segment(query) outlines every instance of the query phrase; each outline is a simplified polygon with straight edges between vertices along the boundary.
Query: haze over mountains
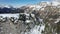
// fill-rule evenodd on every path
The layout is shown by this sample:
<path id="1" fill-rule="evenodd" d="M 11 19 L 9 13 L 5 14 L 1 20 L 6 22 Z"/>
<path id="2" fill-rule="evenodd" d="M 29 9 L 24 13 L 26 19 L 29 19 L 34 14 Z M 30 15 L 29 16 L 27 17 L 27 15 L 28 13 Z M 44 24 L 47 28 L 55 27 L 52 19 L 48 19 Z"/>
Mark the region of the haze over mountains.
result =
<path id="1" fill-rule="evenodd" d="M 55 6 L 58 7 L 60 6 L 60 3 L 58 2 L 53 2 L 55 1 L 51 2 L 41 2 L 34 5 L 30 5 L 22 6 L 18 8 L 14 8 L 13 6 L 0 6 L 0 13 L 19 13 L 23 12 L 28 9 L 30 10 L 34 9 L 32 10 L 39 10 L 43 7 L 45 7 L 49 5 Z"/>
<path id="2" fill-rule="evenodd" d="M 23 10 L 18 9 L 20 8 L 16 8 L 10 7 L 11 8 L 6 7 L 2 7 L 4 8 L 0 7 L 0 13 L 18 13 Z"/>
<path id="3" fill-rule="evenodd" d="M 51 1 L 53 2 L 49 2 L 45 1 L 47 2 L 42 2 L 32 5 L 28 4 L 30 5 L 25 5 L 21 7 L 17 8 L 16 6 L 16 8 L 11 6 L 0 6 L 0 23 L 1 28 L 0 31 L 1 29 L 0 33 L 3 34 L 1 33 L 5 34 L 3 33 L 8 34 L 60 34 L 60 3 L 59 2 Z M 8 13 L 15 13 L 15 14 L 6 14 Z M 16 14 L 18 16 L 17 17 L 19 18 L 16 18 Z M 7 13 L 5 14 L 1 14 L 2 13 Z M 17 14 L 16 13 L 19 13 Z M 6 16 L 6 17 L 5 18 L 5 16 Z M 2 24 L 2 25 L 1 26 L 1 24 Z"/>

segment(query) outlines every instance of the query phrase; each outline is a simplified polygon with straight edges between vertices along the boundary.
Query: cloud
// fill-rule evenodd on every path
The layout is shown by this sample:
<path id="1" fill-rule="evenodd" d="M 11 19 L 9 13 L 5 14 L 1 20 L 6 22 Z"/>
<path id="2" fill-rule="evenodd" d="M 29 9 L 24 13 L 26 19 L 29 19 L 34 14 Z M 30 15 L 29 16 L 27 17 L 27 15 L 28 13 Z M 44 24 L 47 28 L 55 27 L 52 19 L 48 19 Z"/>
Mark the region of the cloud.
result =
<path id="1" fill-rule="evenodd" d="M 60 0 L 52 0 L 50 1 L 55 1 L 60 2 Z"/>

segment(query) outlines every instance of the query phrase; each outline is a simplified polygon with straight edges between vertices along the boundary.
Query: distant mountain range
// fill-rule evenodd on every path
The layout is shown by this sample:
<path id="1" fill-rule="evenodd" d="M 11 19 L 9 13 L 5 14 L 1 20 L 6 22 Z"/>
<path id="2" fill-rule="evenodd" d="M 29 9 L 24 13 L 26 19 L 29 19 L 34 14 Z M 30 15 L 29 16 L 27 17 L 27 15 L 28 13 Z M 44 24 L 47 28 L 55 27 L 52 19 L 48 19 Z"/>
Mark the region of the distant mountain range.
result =
<path id="1" fill-rule="evenodd" d="M 0 13 L 18 13 L 23 12 L 23 10 L 19 8 L 9 8 L 5 7 L 1 8 L 0 6 Z"/>
<path id="2" fill-rule="evenodd" d="M 43 7 L 46 7 L 48 5 L 57 6 L 58 7 L 59 6 L 60 8 L 60 3 L 58 2 L 40 2 L 40 3 L 33 5 L 29 5 L 23 6 L 19 8 L 15 8 L 11 6 L 0 6 L 0 14 L 3 13 L 23 13 L 26 9 L 27 11 L 32 10 L 39 10 Z"/>

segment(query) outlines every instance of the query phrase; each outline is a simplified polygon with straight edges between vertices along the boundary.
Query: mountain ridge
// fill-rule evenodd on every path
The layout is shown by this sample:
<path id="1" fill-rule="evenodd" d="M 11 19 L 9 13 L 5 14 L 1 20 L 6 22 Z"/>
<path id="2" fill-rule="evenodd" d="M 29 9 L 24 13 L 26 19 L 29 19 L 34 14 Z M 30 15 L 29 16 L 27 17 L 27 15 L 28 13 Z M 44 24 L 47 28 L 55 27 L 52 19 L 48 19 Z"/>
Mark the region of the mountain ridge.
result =
<path id="1" fill-rule="evenodd" d="M 0 8 L 0 13 L 19 13 L 24 12 L 30 10 L 34 11 L 32 10 L 38 10 L 38 11 L 42 8 L 45 8 L 47 6 L 54 6 L 59 8 L 60 7 L 60 3 L 55 1 L 50 2 L 46 1 L 45 3 L 44 1 L 33 5 L 28 5 L 22 6 L 17 8 L 9 5 L 3 5 L 5 6 L 1 5 Z M 42 9 L 42 10 L 43 10 L 44 9 Z"/>

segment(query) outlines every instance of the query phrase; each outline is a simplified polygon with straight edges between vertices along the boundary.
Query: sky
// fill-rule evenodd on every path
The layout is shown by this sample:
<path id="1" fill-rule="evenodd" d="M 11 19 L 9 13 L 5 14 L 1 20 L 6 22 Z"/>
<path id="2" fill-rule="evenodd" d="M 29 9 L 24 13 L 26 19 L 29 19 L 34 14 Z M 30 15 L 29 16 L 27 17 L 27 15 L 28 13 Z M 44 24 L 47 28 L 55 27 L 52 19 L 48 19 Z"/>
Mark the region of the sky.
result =
<path id="1" fill-rule="evenodd" d="M 29 4 L 34 4 L 38 3 L 42 1 L 52 1 L 50 0 L 0 0 L 0 6 L 2 4 L 15 6 L 19 6 Z"/>

